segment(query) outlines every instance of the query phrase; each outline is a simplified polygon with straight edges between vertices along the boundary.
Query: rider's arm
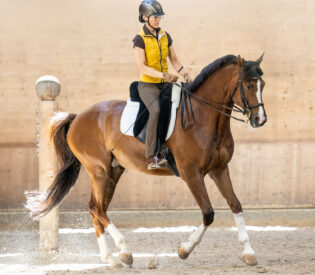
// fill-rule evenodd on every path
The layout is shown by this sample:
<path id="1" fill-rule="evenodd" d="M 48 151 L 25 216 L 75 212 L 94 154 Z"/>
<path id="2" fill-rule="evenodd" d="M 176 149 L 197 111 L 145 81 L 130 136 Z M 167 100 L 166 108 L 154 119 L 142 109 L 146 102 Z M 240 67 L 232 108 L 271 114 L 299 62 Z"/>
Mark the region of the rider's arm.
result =
<path id="1" fill-rule="evenodd" d="M 134 51 L 137 65 L 141 74 L 147 75 L 153 77 L 163 78 L 163 73 L 159 71 L 153 69 L 145 65 L 145 53 L 144 49 L 138 47 L 134 47 Z"/>
<path id="2" fill-rule="evenodd" d="M 178 72 L 178 70 L 180 70 L 179 75 L 180 73 L 183 77 L 186 73 L 189 73 L 184 69 L 186 68 L 181 69 L 183 66 L 180 62 L 177 57 L 173 46 L 171 45 L 169 48 L 169 56 L 168 56 L 172 65 L 174 69 Z"/>

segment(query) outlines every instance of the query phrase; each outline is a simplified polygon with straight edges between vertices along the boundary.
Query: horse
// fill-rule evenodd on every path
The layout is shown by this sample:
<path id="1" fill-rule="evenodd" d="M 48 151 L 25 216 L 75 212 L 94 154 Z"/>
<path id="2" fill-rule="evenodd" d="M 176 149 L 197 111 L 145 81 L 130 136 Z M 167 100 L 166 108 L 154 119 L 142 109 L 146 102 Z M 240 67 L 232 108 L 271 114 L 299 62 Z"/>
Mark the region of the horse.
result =
<path id="1" fill-rule="evenodd" d="M 180 178 L 185 181 L 202 212 L 203 222 L 189 237 L 187 241 L 181 243 L 178 249 L 178 254 L 181 259 L 186 259 L 201 240 L 203 235 L 214 219 L 214 211 L 210 202 L 205 185 L 204 178 L 207 174 L 214 181 L 221 194 L 226 200 L 233 214 L 238 228 L 239 240 L 244 246 L 241 259 L 248 265 L 256 265 L 257 261 L 246 230 L 241 204 L 234 192 L 229 172 L 228 164 L 233 155 L 234 145 L 230 124 L 232 110 L 237 106 L 248 116 L 251 126 L 255 128 L 263 126 L 267 120 L 262 98 L 262 93 L 265 83 L 262 78 L 263 73 L 259 65 L 263 59 L 263 55 L 255 61 L 247 61 L 239 56 L 227 55 L 216 60 L 204 68 L 191 83 L 185 85 L 182 92 L 186 94 L 184 105 L 188 106 L 188 100 L 193 112 L 189 115 L 194 118 L 193 126 L 185 128 L 180 124 L 180 112 L 178 108 L 175 127 L 171 136 L 166 142 L 175 159 Z M 29 193 L 26 207 L 30 209 L 32 218 L 37 219 L 47 214 L 51 209 L 60 204 L 63 199 L 77 180 L 81 166 L 85 168 L 91 180 L 91 197 L 89 203 L 89 210 L 96 233 L 102 261 L 112 266 L 124 264 L 131 266 L 133 262 L 133 257 L 123 235 L 108 218 L 107 210 L 113 196 L 117 184 L 125 169 L 135 170 L 150 175 L 173 175 L 167 168 L 152 170 L 147 170 L 147 160 L 145 156 L 145 145 L 132 136 L 125 136 L 121 140 L 120 119 L 126 102 L 115 100 L 96 104 L 79 114 L 65 113 L 57 113 L 52 119 L 50 127 L 50 137 L 60 164 L 60 168 L 47 192 L 39 194 Z M 119 249 L 119 260 L 113 257 L 105 238 L 105 227 Z"/>

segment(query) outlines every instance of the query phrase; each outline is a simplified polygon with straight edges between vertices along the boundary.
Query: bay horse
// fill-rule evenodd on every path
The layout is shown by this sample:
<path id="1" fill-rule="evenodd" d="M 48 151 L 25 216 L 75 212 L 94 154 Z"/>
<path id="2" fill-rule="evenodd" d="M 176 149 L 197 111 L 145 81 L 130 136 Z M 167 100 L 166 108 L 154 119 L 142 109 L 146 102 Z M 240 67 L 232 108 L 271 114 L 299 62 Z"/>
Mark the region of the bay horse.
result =
<path id="1" fill-rule="evenodd" d="M 195 121 L 192 127 L 184 130 L 180 122 L 180 113 L 178 109 L 175 127 L 171 137 L 167 140 L 167 144 L 174 156 L 180 177 L 185 181 L 202 212 L 203 222 L 189 237 L 187 241 L 180 244 L 178 254 L 180 258 L 186 259 L 200 241 L 205 231 L 214 219 L 214 212 L 208 196 L 204 181 L 205 175 L 209 175 L 227 202 L 233 213 L 238 230 L 240 242 L 245 246 L 242 255 L 243 262 L 254 266 L 257 262 L 246 230 L 241 204 L 234 193 L 229 173 L 228 164 L 233 155 L 234 145 L 230 127 L 231 112 L 235 105 L 240 106 L 248 116 L 252 127 L 259 127 L 264 125 L 267 119 L 262 99 L 262 91 L 265 84 L 262 78 L 263 73 L 260 67 L 263 55 L 256 61 L 246 61 L 239 56 L 228 55 L 214 61 L 203 69 L 193 82 L 186 85 L 183 90 L 190 94 L 185 100 L 190 99 Z M 27 206 L 31 211 L 31 217 L 36 218 L 43 216 L 60 203 L 77 180 L 81 165 L 84 166 L 91 179 L 92 188 L 89 209 L 95 229 L 102 261 L 112 266 L 121 265 L 119 261 L 113 257 L 105 239 L 105 228 L 112 237 L 116 245 L 120 250 L 119 258 L 122 263 L 132 266 L 133 258 L 122 234 L 109 219 L 106 213 L 114 193 L 118 181 L 125 169 L 129 169 L 152 175 L 172 175 L 169 169 L 147 170 L 147 160 L 145 156 L 145 145 L 133 137 L 129 136 L 122 138 L 114 151 L 112 149 L 120 138 L 120 120 L 126 101 L 108 101 L 94 105 L 85 111 L 79 114 L 57 113 L 52 119 L 50 130 L 50 137 L 61 166 L 53 182 L 47 192 L 41 194 L 29 193 Z"/>

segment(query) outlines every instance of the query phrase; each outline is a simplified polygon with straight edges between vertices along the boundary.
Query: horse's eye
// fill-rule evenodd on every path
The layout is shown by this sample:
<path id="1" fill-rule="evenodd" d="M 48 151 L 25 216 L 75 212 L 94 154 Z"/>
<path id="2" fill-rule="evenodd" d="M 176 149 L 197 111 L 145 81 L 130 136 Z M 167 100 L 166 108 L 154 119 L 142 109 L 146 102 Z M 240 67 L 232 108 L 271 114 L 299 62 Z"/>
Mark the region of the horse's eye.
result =
<path id="1" fill-rule="evenodd" d="M 251 84 L 247 84 L 247 88 L 248 90 L 252 89 L 252 85 Z"/>

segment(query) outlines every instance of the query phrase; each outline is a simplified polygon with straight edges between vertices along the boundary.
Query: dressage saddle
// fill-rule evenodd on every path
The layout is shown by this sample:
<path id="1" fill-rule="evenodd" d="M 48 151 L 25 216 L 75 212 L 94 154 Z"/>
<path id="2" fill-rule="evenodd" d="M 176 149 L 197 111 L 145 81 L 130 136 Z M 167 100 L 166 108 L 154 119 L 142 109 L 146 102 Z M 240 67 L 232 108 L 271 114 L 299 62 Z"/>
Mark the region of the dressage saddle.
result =
<path id="1" fill-rule="evenodd" d="M 176 165 L 175 160 L 172 153 L 166 144 L 166 138 L 171 116 L 172 104 L 171 97 L 172 99 L 172 89 L 173 85 L 166 83 L 160 87 L 161 91 L 160 98 L 160 112 L 158 124 L 158 129 L 157 133 L 158 137 L 157 146 L 157 151 L 162 153 L 168 162 L 168 167 L 175 175 L 179 176 Z M 145 105 L 141 99 L 139 95 L 138 88 L 138 81 L 136 81 L 131 83 L 130 88 L 130 100 L 140 103 L 135 123 L 133 127 L 133 134 L 137 139 L 143 143 L 145 143 L 146 136 L 147 130 L 147 125 L 149 117 L 149 113 Z"/>

